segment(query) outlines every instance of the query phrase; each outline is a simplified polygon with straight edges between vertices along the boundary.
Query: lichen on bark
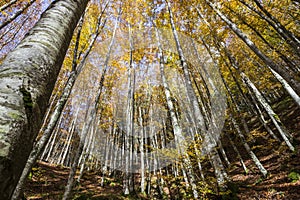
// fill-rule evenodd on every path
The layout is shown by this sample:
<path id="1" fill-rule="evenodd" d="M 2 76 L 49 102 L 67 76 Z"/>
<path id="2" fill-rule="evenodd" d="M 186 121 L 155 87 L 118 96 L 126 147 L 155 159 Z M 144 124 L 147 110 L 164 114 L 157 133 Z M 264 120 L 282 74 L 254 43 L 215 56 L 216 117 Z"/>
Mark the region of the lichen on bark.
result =
<path id="1" fill-rule="evenodd" d="M 7 56 L 0 66 L 0 200 L 9 199 L 18 180 L 39 130 L 43 116 L 47 108 L 48 102 L 58 74 L 74 30 L 78 21 L 86 6 L 88 0 L 80 0 L 76 1 L 70 0 L 62 0 L 58 1 L 54 1 L 50 7 L 44 12 L 39 21 L 16 48 L 10 53 Z"/>

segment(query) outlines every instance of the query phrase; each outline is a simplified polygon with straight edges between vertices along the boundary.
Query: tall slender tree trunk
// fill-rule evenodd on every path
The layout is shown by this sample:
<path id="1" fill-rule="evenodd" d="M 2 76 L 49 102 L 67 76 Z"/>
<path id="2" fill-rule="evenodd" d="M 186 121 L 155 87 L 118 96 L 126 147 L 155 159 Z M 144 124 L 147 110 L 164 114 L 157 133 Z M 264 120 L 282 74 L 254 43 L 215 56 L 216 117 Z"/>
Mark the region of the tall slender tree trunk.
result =
<path id="1" fill-rule="evenodd" d="M 4 28 L 6 26 L 19 16 L 28 8 L 37 0 L 30 0 L 27 4 L 20 9 L 12 15 L 1 24 L 0 25 L 0 29 Z"/>
<path id="2" fill-rule="evenodd" d="M 264 36 L 258 31 L 256 26 L 247 22 L 244 18 L 243 20 L 243 16 L 238 13 L 231 8 L 230 7 L 226 7 L 231 11 L 229 12 L 235 13 L 237 16 L 241 21 L 243 23 L 251 29 L 271 50 L 276 52 L 281 59 L 288 65 L 289 69 L 296 73 L 300 72 L 299 71 L 299 65 L 298 67 L 294 60 L 288 57 L 282 53 L 282 51 L 274 46 L 264 38 Z"/>
<path id="3" fill-rule="evenodd" d="M 18 199 L 22 189 L 24 183 L 31 169 L 42 152 L 52 133 L 59 119 L 60 119 L 62 110 L 70 95 L 75 82 L 83 67 L 86 59 L 89 54 L 96 39 L 100 32 L 101 22 L 102 17 L 108 3 L 107 2 L 104 8 L 98 18 L 98 22 L 94 37 L 92 39 L 83 57 L 77 67 L 76 63 L 77 59 L 77 52 L 76 54 L 78 48 L 81 30 L 84 14 L 81 19 L 79 25 L 79 31 L 78 31 L 76 43 L 74 51 L 74 56 L 72 66 L 72 70 L 64 89 L 62 95 L 56 104 L 53 111 L 49 117 L 49 121 L 47 125 L 43 126 L 40 131 L 43 135 L 33 148 L 29 156 L 29 158 L 25 166 L 19 181 L 16 188 L 14 192 L 13 199 Z"/>
<path id="4" fill-rule="evenodd" d="M 164 67 L 164 57 L 161 45 L 160 38 L 157 28 L 156 29 L 156 34 L 159 52 L 160 66 L 160 73 L 164 89 L 165 96 L 166 98 L 168 109 L 169 110 L 172 123 L 175 140 L 175 142 L 179 152 L 183 157 L 184 164 L 186 169 L 186 172 L 189 178 L 195 200 L 199 197 L 198 193 L 196 189 L 195 179 L 194 177 L 190 159 L 186 152 L 185 148 L 186 148 L 185 140 L 179 122 L 179 120 L 176 114 L 176 109 L 172 101 L 171 90 L 170 92 L 169 86 L 167 80 L 165 76 Z M 185 168 L 182 168 L 183 172 L 185 172 Z M 187 184 L 189 183 L 187 180 Z"/>
<path id="5" fill-rule="evenodd" d="M 266 177 L 268 173 L 267 171 L 261 163 L 257 157 L 251 149 L 240 129 L 238 124 L 235 119 L 231 116 L 230 117 L 230 118 L 232 122 L 233 126 L 236 130 L 237 133 L 241 140 L 241 141 L 247 152 L 250 156 L 255 164 L 258 168 L 261 173 L 262 173 L 264 177 Z"/>
<path id="6" fill-rule="evenodd" d="M 145 132 L 143 116 L 144 113 L 143 112 L 144 109 L 141 107 L 139 107 L 138 111 L 139 115 L 140 131 L 140 139 L 139 148 L 140 152 L 141 168 L 140 172 L 141 174 L 141 181 L 140 185 L 141 189 L 141 193 L 144 193 L 145 191 L 145 170 L 144 153 L 144 144 Z"/>
<path id="7" fill-rule="evenodd" d="M 296 92 L 298 94 L 300 94 L 300 84 L 297 80 L 297 76 L 291 74 L 285 69 L 277 64 L 272 60 L 257 47 L 254 43 L 242 30 L 238 28 L 238 26 L 234 23 L 217 8 L 216 4 L 213 3 L 207 0 L 206 1 L 206 2 L 217 14 L 224 22 L 226 22 L 233 32 L 251 49 L 267 66 L 271 68 L 283 77 L 291 86 Z"/>
<path id="8" fill-rule="evenodd" d="M 135 100 L 134 96 L 135 90 L 135 70 L 133 64 L 133 40 L 132 35 L 131 28 L 129 25 L 129 33 L 130 53 L 130 57 L 128 69 L 127 71 L 128 75 L 128 90 L 127 105 L 126 120 L 126 124 L 125 145 L 125 173 L 123 179 L 123 186 L 124 194 L 127 195 L 131 192 L 130 187 L 130 185 L 132 174 L 129 169 L 132 167 L 132 142 L 134 134 L 134 114 L 135 110 L 134 108 Z"/>
<path id="9" fill-rule="evenodd" d="M 0 199 L 9 199 L 21 173 L 31 149 L 32 145 L 41 125 L 41 121 L 47 107 L 49 98 L 53 88 L 59 71 L 77 23 L 87 4 L 88 0 L 80 0 L 76 1 L 70 0 L 55 1 L 44 13 L 39 21 L 13 52 L 9 53 L 0 67 L 0 122 L 1 147 L 0 162 Z"/>
<path id="10" fill-rule="evenodd" d="M 82 131 L 81 136 L 81 140 L 74 160 L 71 169 L 65 191 L 63 196 L 63 200 L 66 200 L 70 198 L 71 193 L 74 182 L 74 178 L 79 159 L 82 153 L 84 146 L 84 142 L 87 135 L 94 120 L 97 116 L 102 95 L 103 87 L 105 78 L 108 68 L 108 64 L 110 57 L 115 38 L 116 31 L 120 16 L 121 12 L 121 8 L 120 7 L 118 19 L 116 20 L 112 36 L 104 64 L 101 77 L 100 80 L 98 90 L 97 90 L 94 104 L 91 109 L 90 113 L 85 117 L 87 121 L 86 125 Z"/>
<path id="11" fill-rule="evenodd" d="M 240 70 L 239 65 L 229 52 L 225 46 L 224 49 L 226 55 L 230 61 L 232 65 L 239 73 L 242 78 L 243 82 L 254 94 L 257 99 L 266 111 L 282 137 L 285 142 L 291 151 L 294 151 L 295 149 L 289 140 L 290 136 L 290 135 L 285 127 L 281 122 L 278 116 L 273 110 L 271 107 L 257 88 L 253 83 L 247 76 L 245 73 Z M 218 14 L 222 19 L 228 23 L 238 36 L 239 34 L 242 39 L 243 39 L 245 43 L 249 42 L 257 48 L 243 33 L 241 33 L 239 29 L 216 8 L 213 4 L 209 3 L 208 3 Z M 276 72 L 270 65 L 266 65 L 273 71 L 271 72 L 276 73 Z M 274 74 L 278 76 L 275 78 L 280 78 L 284 79 L 278 74 Z M 286 81 L 285 80 L 281 80 L 282 84 L 286 83 L 288 85 Z M 230 71 L 230 67 L 228 65 L 229 69 Z M 233 78 L 236 80 L 234 76 Z M 243 91 L 240 89 L 239 87 L 240 91 Z"/>
<path id="12" fill-rule="evenodd" d="M 253 92 L 257 99 L 266 111 L 282 137 L 284 141 L 291 151 L 294 151 L 295 149 L 295 148 L 292 144 L 289 139 L 290 135 L 285 127 L 280 120 L 278 116 L 273 110 L 272 108 L 267 102 L 259 91 L 249 78 L 242 72 L 240 72 L 240 76 L 241 75 L 244 82 Z"/>
<path id="13" fill-rule="evenodd" d="M 294 100 L 299 107 L 300 107 L 300 98 L 299 96 L 288 83 L 286 80 L 275 71 L 271 68 L 270 69 L 271 71 L 276 78 L 282 85 L 285 89 L 290 95 Z"/>
<path id="14" fill-rule="evenodd" d="M 236 153 L 237 154 L 237 158 L 238 158 L 244 170 L 245 174 L 249 173 L 248 172 L 248 170 L 244 162 L 242 157 L 239 152 L 236 146 L 229 135 L 227 134 L 225 134 L 227 137 L 233 149 Z"/>
<path id="15" fill-rule="evenodd" d="M 245 2 L 246 1 L 241 0 L 240 1 L 250 9 L 256 13 L 263 19 L 271 26 L 272 26 L 277 33 L 292 47 L 295 53 L 299 56 L 300 56 L 300 40 L 292 33 L 285 28 L 271 13 L 267 11 L 261 3 L 257 0 L 253 0 L 254 2 L 257 6 L 262 12 L 261 12 Z"/>
<path id="16" fill-rule="evenodd" d="M 2 6 L 0 8 L 0 12 L 4 11 L 6 9 L 10 6 L 16 3 L 18 1 L 16 0 L 12 0 Z"/>
<path id="17" fill-rule="evenodd" d="M 213 148 L 209 154 L 209 155 L 211 163 L 214 169 L 214 172 L 217 178 L 218 184 L 221 190 L 227 189 L 226 188 L 226 181 L 230 180 L 223 165 L 217 150 Z M 202 36 L 201 35 L 199 36 L 205 48 L 216 66 L 217 66 L 217 63 L 213 60 L 215 60 L 211 51 L 208 45 L 204 40 Z M 202 70 L 205 76 L 207 77 L 211 87 L 213 87 L 213 91 L 218 91 L 215 89 L 215 85 L 213 81 L 204 66 L 203 68 L 202 66 Z M 217 142 L 214 137 L 210 136 L 206 138 L 210 139 L 209 140 L 211 145 L 215 145 L 218 143 Z M 196 8 L 198 14 L 202 19 L 202 16 L 199 10 L 199 9 Z M 201 63 L 199 55 L 197 52 L 197 49 L 194 48 L 197 54 L 197 58 L 198 58 Z M 214 118 L 215 117 L 210 118 L 213 120 Z"/>

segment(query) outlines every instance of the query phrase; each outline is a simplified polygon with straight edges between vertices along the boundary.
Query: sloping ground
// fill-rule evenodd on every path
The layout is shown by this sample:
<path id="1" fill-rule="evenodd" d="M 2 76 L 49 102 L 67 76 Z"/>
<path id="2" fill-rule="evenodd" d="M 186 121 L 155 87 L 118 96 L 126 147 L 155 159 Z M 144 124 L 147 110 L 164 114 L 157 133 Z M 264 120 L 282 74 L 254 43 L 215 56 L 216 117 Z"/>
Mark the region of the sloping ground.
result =
<path id="1" fill-rule="evenodd" d="M 62 198 L 67 181 L 68 177 L 69 169 L 65 167 L 52 165 L 44 162 L 38 162 L 34 168 L 32 173 L 30 174 L 29 179 L 26 184 L 26 187 L 24 193 L 24 197 L 28 200 L 57 200 Z M 73 193 L 73 199 L 80 200 L 91 199 L 95 199 L 102 200 L 100 199 L 111 200 L 140 199 L 145 198 L 142 196 L 130 196 L 124 197 L 122 194 L 122 186 L 116 182 L 112 179 L 106 178 L 104 182 L 104 186 L 101 188 L 101 176 L 96 173 L 85 173 L 82 178 L 80 183 L 75 186 Z"/>
<path id="2" fill-rule="evenodd" d="M 46 199 L 50 200 L 54 200 L 61 199 L 63 195 L 64 189 L 67 183 L 69 168 L 58 166 L 51 165 L 47 163 L 43 162 L 38 162 L 36 166 L 33 169 L 33 173 L 29 175 L 29 180 L 27 181 L 26 188 L 24 193 L 25 198 L 29 200 Z M 117 184 L 107 184 L 107 179 L 105 186 L 101 188 L 101 176 L 95 173 L 91 174 L 84 174 L 80 183 L 76 185 L 75 191 L 73 193 L 75 199 L 89 199 L 94 196 L 99 198 L 96 199 L 101 199 L 102 196 L 104 200 L 105 199 L 121 199 L 122 187 Z"/>
<path id="3" fill-rule="evenodd" d="M 300 199 L 300 180 L 293 182 L 293 179 L 288 177 L 295 172 L 300 174 L 300 157 L 286 152 L 280 154 L 276 151 L 268 156 L 262 157 L 261 160 L 265 167 L 270 173 L 268 177 L 263 180 L 255 168 L 254 164 L 249 160 L 246 161 L 247 166 L 254 170 L 245 175 L 244 175 L 239 163 L 234 163 L 230 173 L 232 180 L 237 186 L 237 195 L 239 199 L 248 200 L 272 200 L 278 199 L 295 200 Z M 52 200 L 61 199 L 68 176 L 68 168 L 50 165 L 47 163 L 39 162 L 33 171 L 26 185 L 25 196 L 28 200 L 47 199 Z M 104 187 L 101 187 L 101 176 L 95 173 L 90 173 L 84 175 L 80 184 L 76 186 L 74 193 L 74 199 L 112 199 L 110 200 L 119 199 L 148 199 L 141 196 L 124 197 L 122 194 L 122 186 L 118 183 L 111 179 L 106 179 Z"/>
<path id="4" fill-rule="evenodd" d="M 285 152 L 281 153 L 276 151 L 268 156 L 261 157 L 261 161 L 265 168 L 268 170 L 269 174 L 264 180 L 259 173 L 251 171 L 246 175 L 244 175 L 239 163 L 235 163 L 236 167 L 230 173 L 232 180 L 238 188 L 237 195 L 239 199 L 248 200 L 273 200 L 277 199 L 296 200 L 300 199 L 300 181 L 297 177 L 300 173 L 300 162 L 299 151 L 298 155 Z M 254 165 L 249 159 L 246 163 L 249 168 L 255 169 Z"/>
<path id="5" fill-rule="evenodd" d="M 260 146 L 256 151 L 262 164 L 267 170 L 269 174 L 266 178 L 262 178 L 253 162 L 250 160 L 246 160 L 246 165 L 250 170 L 248 174 L 244 176 L 244 172 L 238 162 L 235 162 L 229 173 L 233 181 L 238 187 L 237 195 L 239 199 L 248 200 L 273 200 L 277 199 L 296 200 L 300 200 L 300 108 L 293 104 L 293 100 L 286 98 L 273 106 L 285 125 L 293 136 L 294 139 L 293 143 L 296 150 L 295 152 L 290 152 L 284 143 L 274 143 L 270 144 L 266 143 Z"/>
<path id="6" fill-rule="evenodd" d="M 272 143 L 259 144 L 254 150 L 264 166 L 268 170 L 269 174 L 266 178 L 262 178 L 253 162 L 249 159 L 244 160 L 249 170 L 245 175 L 239 162 L 232 163 L 229 169 L 229 174 L 233 183 L 232 191 L 236 193 L 238 199 L 247 200 L 275 200 L 279 199 L 294 200 L 300 200 L 300 114 L 300 109 L 296 106 L 291 106 L 287 108 L 285 105 L 286 101 L 281 101 L 276 107 L 277 113 L 281 114 L 280 118 L 283 119 L 283 122 L 288 128 L 294 137 L 294 144 L 297 151 L 293 153 L 288 150 L 284 144 Z M 54 166 L 40 161 L 33 169 L 26 184 L 25 196 L 28 200 L 39 199 L 45 199 L 54 200 L 61 199 L 67 182 L 69 169 L 61 166 Z M 93 172 L 84 174 L 80 183 L 75 188 L 73 194 L 74 199 L 80 200 L 89 199 L 109 199 L 113 200 L 138 199 L 148 199 L 143 195 L 136 196 L 130 196 L 124 197 L 122 193 L 122 185 L 118 182 L 112 179 L 105 179 L 104 186 L 101 188 L 101 177 L 100 173 Z M 245 152 L 241 152 L 244 157 Z"/>

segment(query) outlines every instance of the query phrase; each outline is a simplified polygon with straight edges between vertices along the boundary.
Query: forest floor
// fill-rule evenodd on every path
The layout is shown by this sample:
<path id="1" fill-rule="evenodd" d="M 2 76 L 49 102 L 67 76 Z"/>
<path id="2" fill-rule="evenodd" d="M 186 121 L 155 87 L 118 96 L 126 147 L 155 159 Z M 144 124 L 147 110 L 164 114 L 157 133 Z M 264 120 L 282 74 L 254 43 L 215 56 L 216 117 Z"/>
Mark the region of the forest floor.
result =
<path id="1" fill-rule="evenodd" d="M 234 186 L 234 189 L 238 199 L 247 200 L 275 200 L 279 199 L 292 200 L 300 200 L 300 115 L 299 117 L 300 109 L 294 106 L 288 108 L 284 107 L 280 108 L 281 104 L 276 107 L 282 111 L 280 117 L 285 116 L 283 121 L 294 136 L 294 143 L 296 150 L 293 154 L 287 149 L 283 143 L 260 144 L 256 145 L 254 151 L 257 155 L 269 174 L 266 178 L 262 178 L 253 162 L 249 158 L 244 160 L 249 171 L 246 175 L 238 161 L 232 163 L 228 170 Z M 54 200 L 61 199 L 68 178 L 69 168 L 53 165 L 43 162 L 38 162 L 32 171 L 28 179 L 24 193 L 26 199 L 31 200 L 45 199 Z M 81 200 L 88 199 L 109 199 L 114 200 L 137 199 L 154 199 L 141 195 L 129 196 L 125 197 L 122 192 L 122 184 L 115 180 L 106 178 L 103 187 L 101 187 L 101 174 L 94 172 L 84 173 L 79 185 L 78 183 L 73 191 L 73 199 Z"/>
<path id="2" fill-rule="evenodd" d="M 257 172 L 251 171 L 246 175 L 244 175 L 241 167 L 240 167 L 238 162 L 234 163 L 232 168 L 229 173 L 233 181 L 237 187 L 237 198 L 245 200 L 273 200 L 277 199 L 296 200 L 300 199 L 300 180 L 294 181 L 292 176 L 293 172 L 300 173 L 300 164 L 299 166 L 300 157 L 294 154 L 284 153 L 280 154 L 276 151 L 268 156 L 261 157 L 261 160 L 266 169 L 268 170 L 269 174 L 267 178 L 263 178 Z M 47 199 L 61 199 L 65 186 L 67 182 L 69 169 L 61 166 L 50 165 L 50 164 L 43 162 L 39 162 L 33 170 L 26 185 L 25 196 L 28 200 Z M 132 199 L 148 199 L 143 196 L 135 196 L 127 197 L 123 196 L 121 184 L 111 179 L 105 179 L 105 183 L 103 187 L 101 187 L 101 176 L 96 173 L 88 173 L 84 174 L 80 183 L 74 188 L 74 199 L 109 199 L 113 200 Z M 246 164 L 249 168 L 254 167 L 250 160 L 246 160 Z"/>
<path id="3" fill-rule="evenodd" d="M 276 111 L 276 113 L 280 113 L 279 116 L 283 123 L 288 129 L 294 139 L 293 142 L 296 150 L 292 154 L 283 141 L 281 144 L 277 142 L 263 143 L 257 144 L 255 147 L 252 145 L 253 150 L 259 158 L 262 164 L 268 172 L 268 176 L 264 179 L 259 173 L 254 163 L 249 158 L 245 163 L 249 170 L 249 173 L 245 174 L 239 162 L 233 163 L 229 171 L 230 176 L 232 180 L 238 187 L 237 195 L 239 199 L 248 200 L 275 200 L 279 199 L 292 200 L 300 200 L 300 108 L 295 105 L 291 104 L 291 99 L 286 98 L 277 103 L 272 106 Z M 262 132 L 262 129 L 258 127 L 255 131 Z M 255 140 L 259 143 L 259 136 Z M 264 137 L 262 133 L 260 137 Z"/>
<path id="4" fill-rule="evenodd" d="M 230 171 L 230 175 L 233 181 L 238 188 L 237 195 L 239 199 L 248 200 L 272 200 L 278 199 L 295 200 L 300 199 L 300 180 L 292 181 L 298 177 L 292 177 L 293 172 L 300 173 L 300 164 L 299 166 L 300 157 L 289 153 L 279 153 L 275 151 L 271 154 L 260 159 L 269 173 L 268 177 L 263 179 L 259 173 L 250 170 L 248 174 L 244 175 L 238 162 L 234 163 Z M 26 185 L 25 196 L 28 200 L 47 199 L 61 199 L 67 181 L 69 169 L 65 167 L 52 165 L 44 162 L 39 162 L 33 170 Z M 121 184 L 111 179 L 105 179 L 105 183 L 103 187 L 101 187 L 101 176 L 96 173 L 85 173 L 81 181 L 75 188 L 74 193 L 74 199 L 109 199 L 113 200 L 124 199 L 148 199 L 143 196 L 139 196 L 123 197 Z M 254 167 L 250 160 L 246 160 L 246 164 L 250 169 Z"/>

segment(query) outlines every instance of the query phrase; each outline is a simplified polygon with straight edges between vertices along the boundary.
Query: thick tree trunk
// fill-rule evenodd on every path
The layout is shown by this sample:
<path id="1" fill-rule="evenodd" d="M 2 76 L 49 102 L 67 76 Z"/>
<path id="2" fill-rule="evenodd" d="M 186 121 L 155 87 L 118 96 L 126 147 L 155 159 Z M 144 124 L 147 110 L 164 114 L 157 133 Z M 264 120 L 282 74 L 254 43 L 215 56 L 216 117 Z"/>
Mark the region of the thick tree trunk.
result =
<path id="1" fill-rule="evenodd" d="M 40 131 L 43 135 L 33 148 L 30 154 L 27 162 L 21 176 L 13 195 L 12 199 L 18 199 L 26 179 L 36 161 L 42 152 L 44 148 L 56 126 L 58 121 L 61 117 L 61 113 L 70 95 L 75 82 L 83 67 L 86 59 L 89 54 L 96 39 L 100 32 L 101 22 L 102 17 L 107 5 L 107 3 L 98 18 L 97 28 L 94 36 L 85 53 L 83 57 L 77 67 L 76 63 L 77 59 L 77 52 L 80 36 L 82 24 L 83 23 L 84 13 L 79 23 L 79 30 L 77 36 L 76 43 L 74 51 L 74 57 L 72 65 L 72 71 L 68 79 L 64 89 L 62 95 L 55 106 L 54 110 L 49 118 L 49 121 L 47 125 L 44 125 Z M 60 163 L 61 156 L 59 156 L 59 159 L 57 163 Z M 64 155 L 66 155 L 67 151 L 64 151 Z M 65 159 L 62 159 L 63 163 Z M 60 155 L 62 155 L 63 150 Z M 76 117 L 77 119 L 77 114 Z"/>
<path id="2" fill-rule="evenodd" d="M 1 137 L 0 146 L 0 199 L 9 199 L 21 173 L 31 149 L 32 145 L 41 125 L 42 118 L 46 110 L 50 96 L 74 30 L 78 21 L 86 6 L 88 0 L 80 0 L 76 1 L 68 0 L 56 1 L 45 11 L 40 20 L 13 52 L 8 55 L 1 66 L 0 77 L 0 133 Z"/>

